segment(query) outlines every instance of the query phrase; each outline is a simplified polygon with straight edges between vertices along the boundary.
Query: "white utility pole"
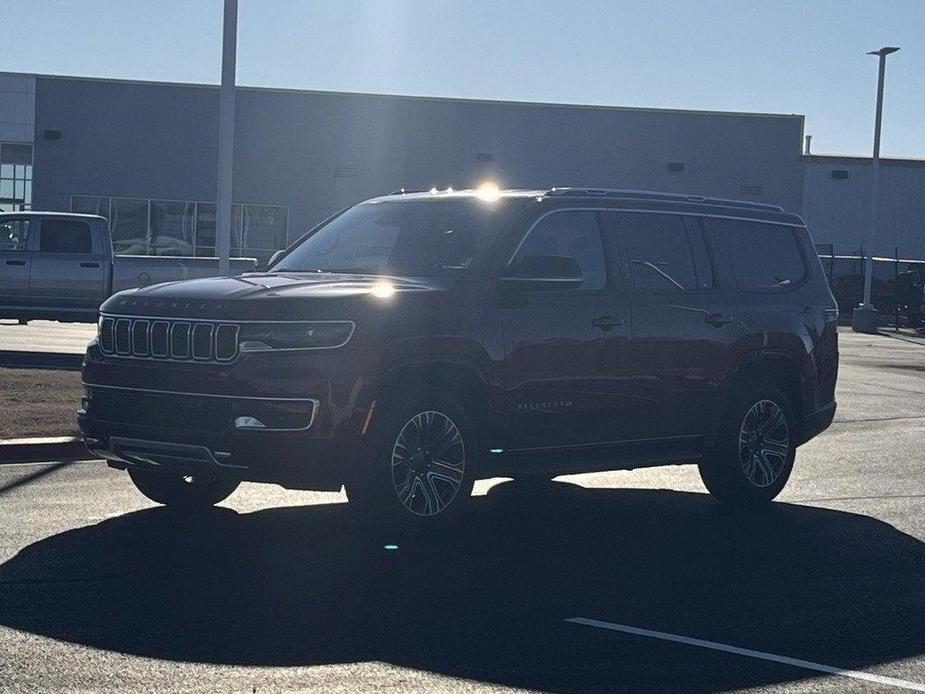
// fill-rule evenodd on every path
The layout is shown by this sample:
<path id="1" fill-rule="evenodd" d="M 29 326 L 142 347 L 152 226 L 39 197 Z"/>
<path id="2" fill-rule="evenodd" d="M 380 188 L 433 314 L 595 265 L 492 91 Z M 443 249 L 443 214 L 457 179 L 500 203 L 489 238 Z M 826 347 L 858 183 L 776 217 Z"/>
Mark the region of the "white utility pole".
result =
<path id="1" fill-rule="evenodd" d="M 230 274 L 231 228 L 232 220 L 232 190 L 234 146 L 235 97 L 236 49 L 237 14 L 238 4 L 237 0 L 224 0 L 222 67 L 220 97 L 217 200 L 216 208 L 215 251 L 219 259 L 219 275 L 226 276 Z"/>
<path id="2" fill-rule="evenodd" d="M 871 214 L 868 235 L 868 247 L 866 251 L 863 303 L 854 310 L 852 320 L 852 327 L 855 332 L 868 333 L 876 333 L 878 328 L 878 313 L 871 302 L 871 292 L 873 268 L 872 257 L 879 232 L 879 181 L 881 128 L 886 56 L 899 50 L 899 47 L 884 47 L 876 51 L 869 52 L 868 55 L 879 55 L 879 66 L 871 179 Z"/>

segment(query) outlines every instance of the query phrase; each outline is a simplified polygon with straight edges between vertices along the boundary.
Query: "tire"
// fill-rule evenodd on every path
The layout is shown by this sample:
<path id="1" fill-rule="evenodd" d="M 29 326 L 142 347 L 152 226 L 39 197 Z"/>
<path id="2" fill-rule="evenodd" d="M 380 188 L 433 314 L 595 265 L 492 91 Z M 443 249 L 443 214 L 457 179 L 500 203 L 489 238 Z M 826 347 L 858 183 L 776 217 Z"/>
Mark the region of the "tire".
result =
<path id="1" fill-rule="evenodd" d="M 358 476 L 344 485 L 351 505 L 366 519 L 391 528 L 421 528 L 445 523 L 457 517 L 469 500 L 474 480 L 478 446 L 473 425 L 463 406 L 447 394 L 424 394 L 398 396 L 379 410 L 384 416 L 373 424 L 373 450 Z"/>
<path id="2" fill-rule="evenodd" d="M 186 476 L 134 469 L 128 469 L 129 475 L 138 490 L 151 501 L 171 507 L 186 510 L 204 509 L 219 503 L 232 494 L 241 483 L 237 480 L 214 476 Z"/>
<path id="3" fill-rule="evenodd" d="M 780 493 L 788 481 L 794 464 L 797 436 L 796 422 L 792 405 L 786 395 L 775 386 L 759 385 L 746 389 L 743 397 L 738 398 L 726 417 L 716 446 L 708 450 L 699 468 L 701 477 L 709 493 L 722 502 L 737 506 L 755 506 L 768 503 Z"/>

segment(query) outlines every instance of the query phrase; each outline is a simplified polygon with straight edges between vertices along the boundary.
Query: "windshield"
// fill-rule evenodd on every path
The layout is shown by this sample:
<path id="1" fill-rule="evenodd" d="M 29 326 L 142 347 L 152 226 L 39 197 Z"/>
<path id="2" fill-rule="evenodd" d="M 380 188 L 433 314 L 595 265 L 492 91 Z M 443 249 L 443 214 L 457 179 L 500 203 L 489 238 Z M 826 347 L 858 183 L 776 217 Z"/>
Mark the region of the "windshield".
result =
<path id="1" fill-rule="evenodd" d="M 334 272 L 421 277 L 439 277 L 466 272 L 494 239 L 502 211 L 511 207 L 511 201 L 500 200 L 490 203 L 471 198 L 450 200 L 436 200 L 372 201 L 360 204 L 346 211 L 307 238 L 276 265 L 272 271 L 286 272 Z"/>

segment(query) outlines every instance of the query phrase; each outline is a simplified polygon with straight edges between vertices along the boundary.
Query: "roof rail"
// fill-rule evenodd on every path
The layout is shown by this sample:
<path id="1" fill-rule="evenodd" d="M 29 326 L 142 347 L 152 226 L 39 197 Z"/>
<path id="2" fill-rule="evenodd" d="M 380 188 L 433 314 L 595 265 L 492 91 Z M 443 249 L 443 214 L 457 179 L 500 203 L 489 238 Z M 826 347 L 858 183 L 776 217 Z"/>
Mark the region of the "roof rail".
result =
<path id="1" fill-rule="evenodd" d="M 420 189 L 406 188 L 402 188 L 397 190 L 392 191 L 387 195 L 400 195 L 407 194 L 428 192 L 431 189 L 418 188 Z"/>
<path id="2" fill-rule="evenodd" d="M 723 198 L 640 190 L 601 188 L 554 187 L 546 191 L 545 195 L 552 196 L 599 197 L 624 198 L 643 200 L 654 200 L 681 203 L 687 202 L 713 204 L 729 207 L 737 207 L 747 209 L 758 209 L 779 212 L 784 212 L 783 208 L 778 205 Z"/>

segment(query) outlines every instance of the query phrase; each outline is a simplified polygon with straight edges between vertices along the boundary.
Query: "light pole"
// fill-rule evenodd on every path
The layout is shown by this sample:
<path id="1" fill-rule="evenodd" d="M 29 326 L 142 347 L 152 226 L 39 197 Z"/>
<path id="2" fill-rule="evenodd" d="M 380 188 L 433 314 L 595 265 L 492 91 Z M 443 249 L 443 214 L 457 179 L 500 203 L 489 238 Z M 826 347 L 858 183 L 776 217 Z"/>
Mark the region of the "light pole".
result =
<path id="1" fill-rule="evenodd" d="M 238 0 L 224 0 L 222 69 L 220 95 L 218 165 L 215 232 L 215 252 L 219 259 L 219 275 L 226 276 L 230 274 L 230 256 L 232 213 L 232 190 L 234 143 L 236 41 Z"/>
<path id="2" fill-rule="evenodd" d="M 876 333 L 878 328 L 878 313 L 871 302 L 871 291 L 873 267 L 872 258 L 875 240 L 878 234 L 880 141 L 886 56 L 897 51 L 899 47 L 884 47 L 876 51 L 872 51 L 867 54 L 879 56 L 879 68 L 873 152 L 871 174 L 871 214 L 865 263 L 865 274 L 863 303 L 854 310 L 852 320 L 852 327 L 855 332 L 868 333 Z"/>

